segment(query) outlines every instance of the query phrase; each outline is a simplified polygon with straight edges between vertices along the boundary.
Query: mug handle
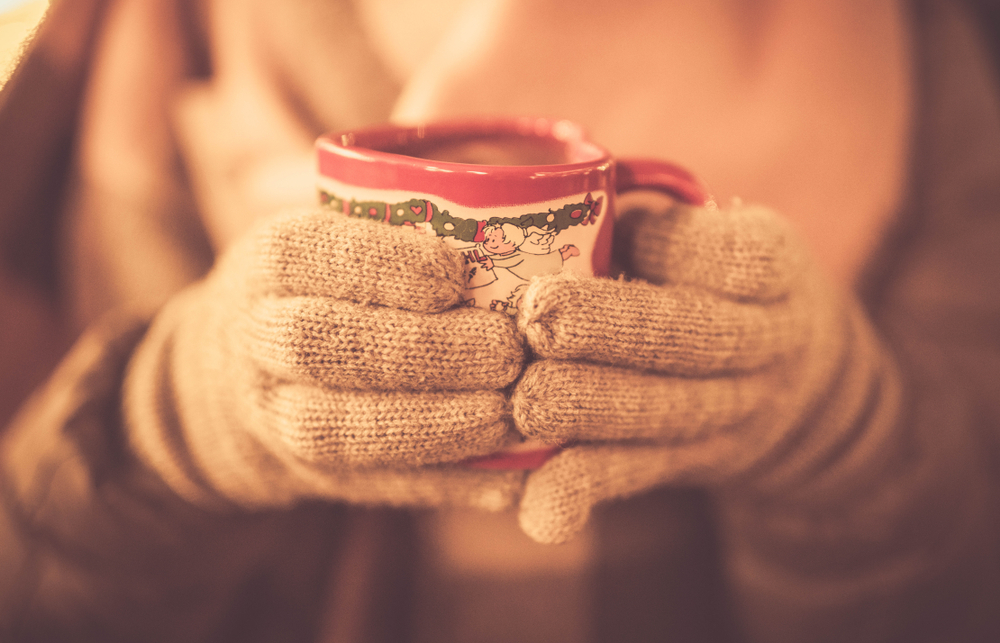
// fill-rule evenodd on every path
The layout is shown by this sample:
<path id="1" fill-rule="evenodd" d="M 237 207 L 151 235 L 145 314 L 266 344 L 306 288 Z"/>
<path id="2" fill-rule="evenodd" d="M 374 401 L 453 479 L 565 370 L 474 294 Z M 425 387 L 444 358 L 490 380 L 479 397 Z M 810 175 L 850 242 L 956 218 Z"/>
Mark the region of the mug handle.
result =
<path id="1" fill-rule="evenodd" d="M 643 158 L 626 158 L 615 161 L 615 193 L 620 194 L 640 190 L 648 190 L 663 194 L 683 203 L 715 210 L 717 206 L 706 184 L 693 174 L 679 165 L 666 161 Z M 612 227 L 611 220 L 607 219 L 598 234 L 592 256 L 592 264 L 595 275 L 606 275 L 612 263 Z"/>
<path id="2" fill-rule="evenodd" d="M 639 158 L 631 159 L 626 158 L 616 161 L 616 190 L 619 194 L 637 190 L 649 190 L 662 193 L 686 204 L 716 209 L 716 204 L 705 183 L 689 171 L 675 164 L 665 161 Z"/>

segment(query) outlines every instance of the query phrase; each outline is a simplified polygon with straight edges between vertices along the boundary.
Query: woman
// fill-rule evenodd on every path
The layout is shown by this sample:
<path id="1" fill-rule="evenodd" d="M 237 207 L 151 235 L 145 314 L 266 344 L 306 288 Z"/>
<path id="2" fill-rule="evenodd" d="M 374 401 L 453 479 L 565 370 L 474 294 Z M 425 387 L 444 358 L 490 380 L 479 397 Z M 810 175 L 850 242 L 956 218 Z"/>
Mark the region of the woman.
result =
<path id="1" fill-rule="evenodd" d="M 58 251 L 10 254 L 8 262 L 62 293 L 76 330 L 90 329 L 7 431 L 3 444 L 4 506 L 5 625 L 23 638 L 303 639 L 449 638 L 642 639 L 666 633 L 705 640 L 991 640 L 996 590 L 996 341 L 994 181 L 1000 132 L 992 69 L 965 8 L 945 2 L 840 4 L 636 3 L 627 9 L 564 3 L 472 2 L 402 8 L 386 3 L 119 2 L 92 4 L 89 59 L 59 91 L 82 87 L 79 116 L 55 113 L 52 127 L 4 156 L 20 159 L 35 150 L 52 164 L 19 182 L 22 207 L 5 210 L 5 245 L 25 247 L 17 223 Z M 311 203 L 311 141 L 320 131 L 385 120 L 420 120 L 496 112 L 556 114 L 580 121 L 616 154 L 673 157 L 703 175 L 724 205 L 734 196 L 784 212 L 737 204 L 718 213 L 673 209 L 645 200 L 618 224 L 618 258 L 634 281 L 539 279 L 526 292 L 518 330 L 482 310 L 500 378 L 465 393 L 442 366 L 437 389 L 420 394 L 387 352 L 367 356 L 388 375 L 374 384 L 299 359 L 304 338 L 323 364 L 340 364 L 324 335 L 257 334 L 255 306 L 291 286 L 268 257 L 279 255 L 311 276 L 296 287 L 318 320 L 359 333 L 380 314 L 430 326 L 445 302 L 412 301 L 404 284 L 369 288 L 360 300 L 343 294 L 359 258 L 408 242 L 429 263 L 449 261 L 438 247 L 315 213 L 274 216 L 276 208 Z M 519 433 L 575 443 L 536 472 L 476 472 L 446 464 L 493 448 Z M 12 132 L 14 107 L 39 86 L 71 9 L 58 4 L 7 92 L 1 126 Z M 386 408 L 400 408 L 402 440 L 389 443 L 382 420 L 326 434 L 344 408 Z M 339 258 L 294 250 L 319 247 L 333 225 L 360 253 Z M 440 413 L 444 397 L 459 408 L 486 408 L 487 433 Z M 60 122 L 77 136 L 68 182 L 58 172 Z M 316 428 L 337 455 L 316 458 L 300 410 L 319 413 Z M 551 316 L 589 330 L 582 345 L 552 336 Z M 359 434 L 373 457 L 359 464 L 335 450 Z M 420 355 L 423 345 L 398 336 L 386 346 Z M 40 196 L 66 185 L 62 207 L 43 206 Z M 432 450 L 427 434 L 451 436 Z M 52 215 L 32 221 L 29 205 Z M 620 336 L 644 338 L 623 349 Z"/>

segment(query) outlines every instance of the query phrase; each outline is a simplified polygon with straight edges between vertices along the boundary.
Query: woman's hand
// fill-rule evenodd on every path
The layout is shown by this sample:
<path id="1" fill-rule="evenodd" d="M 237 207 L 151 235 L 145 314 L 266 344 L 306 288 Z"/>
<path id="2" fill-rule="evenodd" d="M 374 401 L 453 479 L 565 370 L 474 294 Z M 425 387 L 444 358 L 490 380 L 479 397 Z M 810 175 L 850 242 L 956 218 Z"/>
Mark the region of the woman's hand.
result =
<path id="1" fill-rule="evenodd" d="M 581 279 L 559 274 L 535 280 L 524 297 L 519 323 L 539 360 L 528 367 L 512 396 L 516 427 L 526 436 L 569 446 L 529 477 L 519 513 L 523 529 L 539 542 L 564 542 L 583 526 L 594 504 L 672 482 L 751 494 L 833 498 L 866 481 L 863 469 L 871 464 L 865 451 L 890 440 L 900 401 L 899 375 L 854 301 L 828 286 L 787 224 L 766 208 L 735 206 L 726 211 L 678 207 L 666 213 L 633 212 L 622 221 L 620 239 L 633 280 Z"/>
<path id="2" fill-rule="evenodd" d="M 508 317 L 460 306 L 464 275 L 461 258 L 438 239 L 407 230 L 349 218 L 328 211 L 312 210 L 278 216 L 234 246 L 204 281 L 177 296 L 160 313 L 132 361 L 126 385 L 126 420 L 135 450 L 180 494 L 201 504 L 228 501 L 244 507 L 284 506 L 306 497 L 381 504 L 426 506 L 457 504 L 497 509 L 513 503 L 520 491 L 524 473 L 475 470 L 453 465 L 464 459 L 493 452 L 515 438 L 503 389 L 520 374 L 525 356 L 522 340 Z"/>

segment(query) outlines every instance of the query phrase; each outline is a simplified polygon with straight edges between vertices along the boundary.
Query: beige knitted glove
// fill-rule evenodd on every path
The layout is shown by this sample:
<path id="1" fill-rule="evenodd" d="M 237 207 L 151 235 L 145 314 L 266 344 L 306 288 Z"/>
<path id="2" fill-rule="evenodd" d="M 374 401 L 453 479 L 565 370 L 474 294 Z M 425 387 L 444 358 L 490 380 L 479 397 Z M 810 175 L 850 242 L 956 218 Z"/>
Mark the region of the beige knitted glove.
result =
<path id="1" fill-rule="evenodd" d="M 869 483 L 882 459 L 870 457 L 890 441 L 900 401 L 899 376 L 856 303 L 831 288 L 806 259 L 806 252 L 784 221 L 766 208 L 735 205 L 728 211 L 681 208 L 658 214 L 639 214 L 618 234 L 631 255 L 630 273 L 641 280 L 578 279 L 559 274 L 535 280 L 525 295 L 519 323 L 539 360 L 529 366 L 513 394 L 514 420 L 525 436 L 571 445 L 529 477 L 521 505 L 520 524 L 531 537 L 542 542 L 564 542 L 583 526 L 594 504 L 669 483 L 705 486 L 719 490 L 829 500 Z"/>
<path id="2" fill-rule="evenodd" d="M 179 294 L 161 311 L 132 360 L 125 387 L 125 418 L 130 441 L 142 459 L 181 495 L 197 503 L 249 507 L 285 506 L 307 497 L 366 503 L 427 506 L 455 504 L 496 509 L 509 505 L 520 491 L 523 473 L 475 470 L 448 464 L 494 451 L 517 435 L 510 426 L 508 403 L 503 391 L 521 372 L 525 351 L 515 327 L 505 316 L 474 308 L 458 307 L 464 271 L 459 256 L 437 239 L 413 231 L 345 217 L 324 210 L 284 214 L 249 235 L 224 256 L 206 280 Z"/>

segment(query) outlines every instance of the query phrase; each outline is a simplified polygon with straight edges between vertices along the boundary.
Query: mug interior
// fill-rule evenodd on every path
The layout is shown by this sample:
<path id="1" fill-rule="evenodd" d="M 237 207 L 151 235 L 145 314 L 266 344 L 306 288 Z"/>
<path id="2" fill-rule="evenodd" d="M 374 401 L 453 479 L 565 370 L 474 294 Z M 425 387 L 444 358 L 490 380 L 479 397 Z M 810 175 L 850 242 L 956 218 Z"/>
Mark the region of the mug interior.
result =
<path id="1" fill-rule="evenodd" d="M 448 139 L 419 140 L 409 147 L 399 149 L 397 153 L 428 160 L 455 163 L 495 166 L 529 166 L 571 163 L 571 152 L 565 142 L 547 138 L 506 134 L 490 136 L 465 136 Z"/>
<path id="2" fill-rule="evenodd" d="M 349 134 L 341 142 L 344 146 L 363 148 L 381 152 L 438 162 L 490 166 L 537 166 L 587 163 L 600 160 L 606 156 L 606 152 L 586 139 L 580 127 L 568 121 L 556 121 L 540 118 L 536 119 L 497 120 L 446 123 L 393 129 L 373 129 Z"/>

